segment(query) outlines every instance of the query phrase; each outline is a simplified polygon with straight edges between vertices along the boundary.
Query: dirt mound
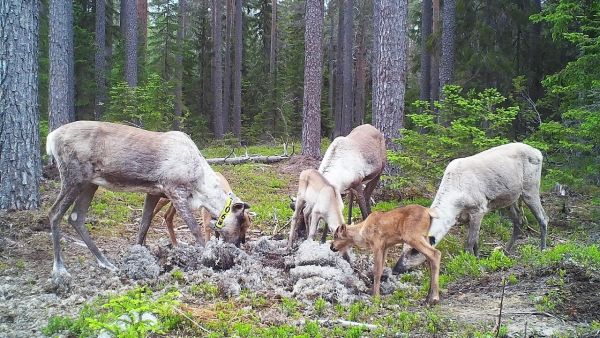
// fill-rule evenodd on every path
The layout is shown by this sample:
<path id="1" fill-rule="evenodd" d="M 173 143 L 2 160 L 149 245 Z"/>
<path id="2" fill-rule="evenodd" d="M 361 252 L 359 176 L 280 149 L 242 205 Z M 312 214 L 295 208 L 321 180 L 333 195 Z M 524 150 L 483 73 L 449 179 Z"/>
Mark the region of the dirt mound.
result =
<path id="1" fill-rule="evenodd" d="M 556 309 L 559 314 L 563 314 L 572 320 L 583 321 L 587 321 L 600 320 L 600 282 L 600 272 L 587 269 L 572 260 L 566 260 L 560 267 L 566 272 L 563 278 L 569 286 L 560 288 L 560 296 L 561 300 L 558 304 Z"/>

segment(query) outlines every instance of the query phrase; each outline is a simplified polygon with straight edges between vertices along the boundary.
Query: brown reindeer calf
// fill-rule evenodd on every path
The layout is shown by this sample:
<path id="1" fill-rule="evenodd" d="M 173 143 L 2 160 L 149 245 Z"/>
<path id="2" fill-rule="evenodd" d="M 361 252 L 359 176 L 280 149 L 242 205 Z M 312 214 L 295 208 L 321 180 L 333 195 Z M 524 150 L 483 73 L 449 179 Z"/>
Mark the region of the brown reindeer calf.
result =
<path id="1" fill-rule="evenodd" d="M 174 224 L 173 220 L 176 213 L 175 207 L 171 203 L 163 216 L 170 238 L 172 245 L 177 245 L 177 241 L 174 230 Z M 205 241 L 209 241 L 214 230 L 218 239 L 219 233 L 218 229 L 213 229 L 210 227 L 211 215 L 205 208 L 201 208 L 203 233 L 204 239 Z M 251 224 L 250 212 L 246 209 L 241 217 L 242 217 L 239 236 L 237 240 L 234 244 L 238 247 L 246 241 L 246 233 Z M 231 193 L 232 190 L 226 178 L 221 173 L 215 172 L 215 173 L 218 178 L 221 187 L 225 193 Z M 160 210 L 171 202 L 168 198 L 161 198 L 154 209 L 152 217 L 154 217 Z"/>
<path id="2" fill-rule="evenodd" d="M 431 270 L 430 287 L 427 299 L 428 303 L 437 303 L 439 299 L 438 283 L 441 253 L 430 244 L 428 234 L 432 217 L 436 217 L 430 209 L 417 205 L 410 205 L 403 207 L 386 212 L 375 212 L 371 214 L 362 222 L 355 225 L 343 225 L 337 228 L 334 234 L 334 239 L 331 245 L 331 250 L 345 252 L 353 245 L 371 249 L 374 254 L 374 274 L 373 295 L 376 296 L 380 294 L 381 277 L 383 270 L 388 249 L 398 244 L 405 243 L 426 256 L 429 261 Z"/>

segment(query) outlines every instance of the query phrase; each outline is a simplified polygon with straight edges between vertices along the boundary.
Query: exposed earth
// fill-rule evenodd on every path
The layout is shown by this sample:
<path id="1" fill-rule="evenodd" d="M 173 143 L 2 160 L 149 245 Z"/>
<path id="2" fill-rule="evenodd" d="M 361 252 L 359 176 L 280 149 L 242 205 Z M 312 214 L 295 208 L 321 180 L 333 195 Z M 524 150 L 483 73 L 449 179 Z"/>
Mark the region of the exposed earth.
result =
<path id="1" fill-rule="evenodd" d="M 220 297 L 237 297 L 244 288 L 273 299 L 291 297 L 310 304 L 319 296 L 332 303 L 349 304 L 357 300 L 370 301 L 372 258 L 369 253 L 354 251 L 350 264 L 329 250 L 329 245 L 306 241 L 288 253 L 284 236 L 263 233 L 255 226 L 248 241 L 241 249 L 212 239 L 205 248 L 194 247 L 192 236 L 185 228 L 178 228 L 177 236 L 184 243 L 174 248 L 168 242 L 165 227 L 156 219 L 147 238 L 147 248 L 133 245 L 141 212 L 133 208 L 130 224 L 125 224 L 114 233 L 93 235 L 98 246 L 119 269 L 120 273 L 112 273 L 98 267 L 93 257 L 72 228 L 63 223 L 63 252 L 66 266 L 72 277 L 70 292 L 57 294 L 49 280 L 52 267 L 52 244 L 46 215 L 41 212 L 16 212 L 0 214 L 0 337 L 38 337 L 52 315 L 76 315 L 84 303 L 100 295 L 119 293 L 140 284 L 174 283 L 170 272 L 177 268 L 182 271 L 185 282 L 178 285 L 186 303 L 193 307 L 201 307 L 188 292 L 190 285 L 208 281 L 218 284 Z M 536 298 L 542 297 L 557 288 L 546 282 L 555 275 L 555 271 L 517 269 L 489 274 L 477 279 L 464 279 L 450 284 L 441 294 L 440 310 L 459 323 L 486 323 L 492 328 L 497 320 L 503 291 L 502 279 L 510 273 L 516 275 L 519 282 L 504 288 L 502 324 L 507 326 L 510 337 L 534 336 L 539 337 L 574 334 L 575 329 L 588 326 L 591 321 L 600 319 L 600 273 L 584 271 L 575 264 L 563 266 L 570 293 L 563 295 L 567 300 L 553 313 L 535 310 Z M 381 292 L 388 295 L 398 289 L 414 290 L 415 285 L 403 282 L 400 276 L 393 276 L 387 268 Z M 301 159 L 278 164 L 278 169 L 293 175 L 306 167 L 317 166 Z M 281 311 L 266 309 L 260 313 L 263 323 L 281 324 L 290 321 Z M 49 206 L 58 191 L 46 182 L 43 197 L 45 206 Z M 386 265 L 391 266 L 398 255 L 391 253 Z M 429 272 L 423 269 L 412 273 L 417 277 Z M 292 179 L 290 187 L 296 186 Z"/>

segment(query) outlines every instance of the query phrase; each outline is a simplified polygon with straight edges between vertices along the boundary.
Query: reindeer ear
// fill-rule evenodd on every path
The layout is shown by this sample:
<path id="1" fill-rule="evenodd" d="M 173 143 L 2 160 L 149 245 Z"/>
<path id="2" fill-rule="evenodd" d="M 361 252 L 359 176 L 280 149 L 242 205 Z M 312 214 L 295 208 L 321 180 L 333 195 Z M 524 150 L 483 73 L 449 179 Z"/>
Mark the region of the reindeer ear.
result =
<path id="1" fill-rule="evenodd" d="M 243 212 L 245 209 L 249 209 L 250 207 L 250 205 L 244 202 L 237 202 L 232 205 L 232 212 L 236 214 L 239 213 Z"/>
<path id="2" fill-rule="evenodd" d="M 210 221 L 208 225 L 211 229 L 218 232 L 219 230 L 216 226 L 216 219 L 215 221 L 214 219 Z"/>

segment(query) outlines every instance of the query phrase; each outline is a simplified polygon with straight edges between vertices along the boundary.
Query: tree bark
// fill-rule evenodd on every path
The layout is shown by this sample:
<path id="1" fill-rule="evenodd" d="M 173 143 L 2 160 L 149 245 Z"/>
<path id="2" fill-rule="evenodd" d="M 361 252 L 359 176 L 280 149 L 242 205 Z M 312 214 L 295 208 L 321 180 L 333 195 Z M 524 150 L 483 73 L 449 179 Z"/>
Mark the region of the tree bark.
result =
<path id="1" fill-rule="evenodd" d="M 432 46 L 431 77 L 430 81 L 431 81 L 430 89 L 431 93 L 431 101 L 435 101 L 439 100 L 439 78 L 440 56 L 440 46 L 439 42 L 440 34 L 440 0 L 432 0 L 432 33 L 434 36 L 434 45 Z"/>
<path id="2" fill-rule="evenodd" d="M 221 0 L 213 0 L 213 25 L 212 29 L 213 39 L 213 60 L 212 64 L 213 100 L 213 124 L 215 137 L 218 139 L 223 139 L 223 99 L 222 76 L 222 39 L 221 35 L 222 23 L 222 4 Z"/>
<path id="3" fill-rule="evenodd" d="M 39 0 L 2 0 L 0 4 L 0 46 L 0 80 L 2 94 L 0 96 L 0 210 L 16 210 L 35 209 L 40 206 L 39 186 L 41 174 L 40 145 L 39 141 L 38 76 Z"/>
<path id="4" fill-rule="evenodd" d="M 306 0 L 305 25 L 305 60 L 303 114 L 302 147 L 302 154 L 308 156 L 315 158 L 320 158 L 320 141 L 321 135 L 320 131 L 321 123 L 320 107 L 321 99 L 322 73 L 323 51 L 322 45 L 323 29 L 323 4 L 322 0 Z"/>
<path id="5" fill-rule="evenodd" d="M 49 71 L 49 127 L 50 131 L 75 120 L 75 97 L 74 74 L 73 18 L 73 9 L 71 0 L 51 0 L 49 3 L 49 60 L 50 64 Z"/>
<path id="6" fill-rule="evenodd" d="M 345 0 L 343 11 L 344 11 L 344 20 L 343 53 L 343 96 L 342 100 L 343 104 L 343 129 L 342 131 L 343 135 L 349 134 L 352 128 L 354 98 L 353 87 L 354 87 L 353 74 L 354 65 L 353 60 L 353 41 L 354 37 L 353 24 L 353 0 Z"/>
<path id="7" fill-rule="evenodd" d="M 124 21 L 125 26 L 124 30 L 125 48 L 125 80 L 130 87 L 137 87 L 137 5 L 136 0 L 122 0 L 124 3 L 123 7 L 124 13 Z"/>
<path id="8" fill-rule="evenodd" d="M 94 111 L 94 119 L 99 121 L 102 117 L 107 97 L 106 70 L 107 72 L 106 61 L 107 54 L 106 51 L 106 5 L 105 0 L 96 0 L 95 27 L 95 77 L 96 87 Z"/>
<path id="9" fill-rule="evenodd" d="M 178 25 L 176 45 L 176 66 L 175 73 L 176 77 L 175 92 L 175 109 L 174 114 L 175 114 L 172 126 L 172 130 L 180 130 L 180 123 L 183 111 L 183 95 L 182 91 L 183 71 L 183 43 L 186 25 L 185 20 L 185 15 L 187 8 L 186 0 L 179 0 L 178 17 Z"/>
<path id="10" fill-rule="evenodd" d="M 440 75 L 440 93 L 443 99 L 443 90 L 444 86 L 450 84 L 452 81 L 454 68 L 455 48 L 455 33 L 456 21 L 455 17 L 456 13 L 456 0 L 444 0 L 443 7 L 443 20 L 441 50 Z"/>
<path id="11" fill-rule="evenodd" d="M 343 42 L 344 32 L 343 28 L 344 24 L 344 19 L 343 0 L 337 0 L 338 8 L 338 12 L 337 41 L 335 63 L 335 79 L 334 84 L 335 88 L 334 99 L 335 108 L 334 123 L 335 125 L 333 138 L 343 135 L 343 61 Z"/>
<path id="12" fill-rule="evenodd" d="M 430 101 L 431 91 L 430 83 L 431 75 L 431 55 L 429 47 L 429 43 L 432 31 L 432 0 L 423 0 L 422 4 L 421 23 L 421 55 L 420 62 L 421 60 L 420 71 L 420 100 L 426 101 Z"/>
<path id="13" fill-rule="evenodd" d="M 374 4 L 374 35 L 373 84 L 373 125 L 384 134 L 387 149 L 398 150 L 398 146 L 393 140 L 400 137 L 399 129 L 403 127 L 404 107 L 404 99 L 406 80 L 408 37 L 407 32 L 408 0 L 376 0 Z"/>
<path id="14" fill-rule="evenodd" d="M 337 135 L 336 131 L 337 126 L 335 125 L 336 117 L 336 107 L 334 103 L 335 101 L 335 75 L 336 77 L 335 68 L 335 59 L 334 55 L 335 51 L 334 35 L 335 29 L 334 17 L 333 8 L 333 3 L 332 0 L 329 4 L 328 9 L 329 17 L 330 21 L 329 34 L 330 37 L 328 46 L 329 68 L 328 95 L 328 102 L 330 109 L 330 116 L 334 121 L 334 126 L 331 137 Z"/>
<path id="15" fill-rule="evenodd" d="M 367 71 L 366 28 L 366 20 L 367 14 L 365 13 L 367 7 L 365 3 L 363 3 L 360 8 L 359 13 L 359 27 L 357 33 L 357 44 L 356 67 L 356 82 L 355 103 L 353 119 L 353 123 L 355 126 L 364 124 L 365 111 L 366 95 Z"/>
<path id="16" fill-rule="evenodd" d="M 145 49 L 147 45 L 148 17 L 148 0 L 137 0 L 137 15 L 139 30 L 139 43 L 141 47 Z"/>
<path id="17" fill-rule="evenodd" d="M 231 101 L 231 75 L 232 71 L 231 66 L 231 47 L 233 19 L 233 0 L 226 0 L 226 24 L 225 30 L 226 32 L 224 42 L 224 54 L 225 62 L 224 69 L 223 92 L 223 129 L 224 133 L 229 132 L 229 113 Z"/>
<path id="18" fill-rule="evenodd" d="M 242 11 L 243 7 L 242 0 L 235 0 L 234 19 L 235 34 L 234 53 L 234 62 L 233 69 L 234 73 L 233 96 L 233 114 L 232 118 L 233 122 L 233 132 L 237 139 L 241 141 L 241 108 L 242 86 L 241 77 L 242 79 L 242 62 L 243 40 L 243 30 Z"/>
<path id="19" fill-rule="evenodd" d="M 271 11 L 270 44 L 269 67 L 270 89 L 272 102 L 271 106 L 273 110 L 272 113 L 273 126 L 273 130 L 276 130 L 277 122 L 277 109 L 276 105 L 277 101 L 276 84 L 276 64 L 277 42 L 277 0 L 271 0 Z"/>

